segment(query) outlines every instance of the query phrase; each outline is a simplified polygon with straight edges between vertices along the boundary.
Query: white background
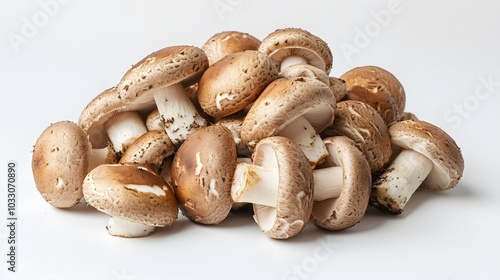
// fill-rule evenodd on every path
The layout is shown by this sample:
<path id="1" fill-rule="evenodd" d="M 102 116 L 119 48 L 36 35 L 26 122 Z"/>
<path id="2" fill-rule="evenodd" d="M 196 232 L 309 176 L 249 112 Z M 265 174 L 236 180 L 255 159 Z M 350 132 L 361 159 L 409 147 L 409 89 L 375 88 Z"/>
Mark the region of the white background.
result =
<path id="1" fill-rule="evenodd" d="M 500 2 L 495 0 L 463 1 L 389 1 L 258 1 L 242 0 L 114 1 L 40 0 L 34 1 L 2 0 L 0 6 L 0 86 L 2 99 L 0 103 L 0 220 L 0 279 L 95 279 L 116 280 L 147 279 L 151 277 L 194 279 L 216 276 L 220 279 L 434 279 L 439 280 L 500 279 L 500 189 L 498 185 L 500 78 Z M 341 232 L 326 232 L 309 225 L 300 235 L 285 241 L 272 240 L 262 233 L 249 214 L 231 215 L 218 226 L 200 226 L 181 216 L 170 228 L 159 229 L 150 237 L 139 239 L 125 239 L 108 236 L 105 227 L 108 217 L 83 204 L 68 210 L 57 209 L 47 204 L 36 190 L 31 173 L 31 150 L 38 136 L 50 123 L 62 120 L 76 121 L 83 107 L 101 91 L 116 84 L 126 70 L 149 53 L 167 46 L 183 44 L 201 46 L 213 34 L 228 30 L 248 32 L 261 40 L 276 28 L 299 27 L 310 31 L 327 41 L 334 55 L 334 65 L 331 75 L 338 76 L 357 65 L 376 65 L 391 71 L 404 85 L 407 95 L 407 110 L 447 131 L 462 149 L 466 166 L 463 178 L 454 189 L 439 193 L 416 192 L 402 216 L 383 215 L 370 207 L 362 221 L 351 229 Z M 17 208 L 17 273 L 7 272 L 7 163 L 10 159 L 17 162 L 18 203 Z M 42 3 L 56 3 L 47 8 Z"/>

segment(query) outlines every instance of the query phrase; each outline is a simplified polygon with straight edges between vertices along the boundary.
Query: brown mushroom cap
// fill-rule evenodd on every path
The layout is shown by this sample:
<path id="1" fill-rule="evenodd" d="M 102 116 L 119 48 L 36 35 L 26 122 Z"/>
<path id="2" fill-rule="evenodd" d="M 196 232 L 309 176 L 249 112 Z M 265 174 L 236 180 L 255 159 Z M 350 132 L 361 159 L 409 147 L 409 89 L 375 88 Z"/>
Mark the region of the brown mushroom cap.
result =
<path id="1" fill-rule="evenodd" d="M 258 50 L 268 55 L 280 65 L 283 58 L 293 55 L 301 56 L 307 59 L 308 63 L 324 71 L 328 74 L 332 68 L 333 58 L 331 51 L 326 42 L 317 36 L 312 34 L 308 31 L 297 28 L 287 28 L 283 29 L 279 29 L 271 33 L 265 38 L 262 41 Z"/>
<path id="2" fill-rule="evenodd" d="M 400 121 L 411 120 L 415 120 L 413 121 L 419 120 L 417 116 L 414 113 L 410 112 L 403 112 L 401 115 Z"/>
<path id="3" fill-rule="evenodd" d="M 306 77 L 292 78 L 294 79 L 281 78 L 274 81 L 262 92 L 250 109 L 242 123 L 241 134 L 242 141 L 252 149 L 258 141 L 275 134 L 288 123 L 300 116 L 304 116 L 311 124 L 318 133 L 332 124 L 334 116 L 335 100 L 333 94 L 327 85 L 315 79 Z"/>
<path id="4" fill-rule="evenodd" d="M 84 197 L 89 204 L 98 210 L 107 214 L 113 217 L 117 217 L 125 220 L 150 226 L 162 227 L 170 225 L 177 219 L 178 213 L 177 203 L 174 195 L 170 188 L 163 178 L 152 170 L 144 166 L 133 164 L 104 164 L 95 168 L 87 174 L 84 181 L 83 188 Z"/>
<path id="5" fill-rule="evenodd" d="M 260 44 L 260 40 L 249 34 L 237 31 L 224 31 L 216 34 L 209 38 L 201 48 L 205 52 L 207 56 L 209 61 L 209 65 L 212 65 L 219 60 L 228 55 L 242 51 L 249 50 L 257 50 Z"/>
<path id="6" fill-rule="evenodd" d="M 187 87 L 197 81 L 201 75 L 208 67 L 208 59 L 205 53 L 199 48 L 192 46 L 170 46 L 152 53 L 141 60 L 125 73 L 117 87 L 117 97 L 125 104 L 142 104 L 147 105 L 154 104 L 154 99 L 150 90 L 183 82 L 183 87 Z"/>
<path id="7" fill-rule="evenodd" d="M 354 141 L 356 145 L 365 155 L 373 173 L 380 171 L 389 162 L 392 153 L 391 142 L 387 126 L 381 117 L 375 109 L 363 102 L 352 100 L 347 100 L 337 103 L 335 113 L 335 120 L 333 124 L 328 130 L 328 136 L 341 135 L 346 136 Z"/>
<path id="8" fill-rule="evenodd" d="M 371 91 L 364 87 L 358 86 L 352 86 L 348 92 L 346 96 L 346 100 L 355 100 L 363 102 L 375 108 L 385 122 L 387 126 L 389 126 L 399 121 L 401 117 L 398 106 L 392 97 L 388 93 L 385 89 L 381 89 L 376 92 Z"/>
<path id="9" fill-rule="evenodd" d="M 385 92 L 391 96 L 396 104 L 400 114 L 404 111 L 406 100 L 405 92 L 403 86 L 395 76 L 386 70 L 376 66 L 362 66 L 350 70 L 342 75 L 340 78 L 344 80 L 346 83 L 348 91 L 351 91 L 352 87 L 357 86 L 363 87 L 374 93 Z"/>
<path id="10" fill-rule="evenodd" d="M 433 162 L 433 168 L 427 177 L 422 183 L 419 189 L 423 190 L 434 191 L 446 190 L 455 186 L 462 177 L 464 169 L 464 160 L 460 149 L 450 135 L 438 127 L 430 123 L 423 121 L 406 120 L 397 123 L 389 128 L 392 144 L 405 149 L 411 149 L 424 155 Z"/>
<path id="11" fill-rule="evenodd" d="M 198 100 L 201 107 L 208 115 L 219 118 L 227 116 L 241 110 L 254 101 L 269 83 L 270 83 L 278 77 L 278 70 L 275 64 L 270 57 L 259 52 L 250 50 L 235 53 L 226 56 L 208 68 L 204 73 L 200 80 L 198 88 Z"/>
<path id="12" fill-rule="evenodd" d="M 311 219 L 316 226 L 330 230 L 343 230 L 352 227 L 360 221 L 366 211 L 370 197 L 371 181 L 371 172 L 370 167 L 364 155 L 356 146 L 355 142 L 344 136 L 336 136 L 324 139 L 325 144 L 329 152 L 329 156 L 326 160 L 329 166 L 340 166 L 342 169 L 342 189 L 339 197 L 314 202 L 313 210 Z"/>
<path id="13" fill-rule="evenodd" d="M 179 202 L 179 207 L 183 214 L 192 220 L 199 223 L 206 224 L 218 224 L 227 217 L 233 203 L 230 192 L 231 184 L 237 162 L 236 147 L 231 132 L 225 127 L 218 125 L 214 125 L 202 128 L 194 133 L 182 144 L 174 157 L 171 172 L 171 177 L 176 196 Z"/>
<path id="14" fill-rule="evenodd" d="M 159 130 L 163 131 L 165 128 L 163 123 L 158 109 L 153 109 L 148 115 L 145 122 L 148 131 Z"/>
<path id="15" fill-rule="evenodd" d="M 122 163 L 132 163 L 145 165 L 154 170 L 158 170 L 165 158 L 171 155 L 175 152 L 175 147 L 164 130 L 152 130 L 147 132 L 138 138 L 130 145 L 122 156 L 119 162 Z"/>
<path id="16" fill-rule="evenodd" d="M 36 187 L 44 199 L 50 204 L 59 208 L 68 208 L 77 204 L 83 196 L 82 189 L 82 183 L 88 171 L 89 164 L 90 146 L 86 134 L 79 126 L 72 122 L 68 121 L 61 121 L 52 124 L 44 130 L 35 143 L 32 158 L 32 170 Z"/>
<path id="17" fill-rule="evenodd" d="M 118 96 L 116 86 L 103 91 L 89 102 L 82 111 L 78 120 L 78 125 L 85 131 L 92 146 L 92 148 L 103 148 L 107 146 L 110 140 L 107 133 L 105 125 L 106 122 L 118 113 L 124 111 L 135 111 L 141 109 L 149 110 L 149 108 L 133 105 L 128 106 L 122 103 Z M 153 107 L 154 103 L 149 105 Z"/>
<path id="18" fill-rule="evenodd" d="M 311 169 L 308 160 L 298 146 L 286 137 L 274 136 L 262 140 L 257 144 L 253 157 L 253 164 L 265 167 L 276 168 L 279 174 L 278 198 L 276 207 L 265 206 L 254 204 L 254 218 L 261 229 L 265 234 L 272 238 L 281 239 L 286 239 L 297 235 L 306 225 L 309 220 L 313 205 L 313 186 L 314 182 Z"/>
<path id="19" fill-rule="evenodd" d="M 318 80 L 326 84 L 326 85 L 330 85 L 330 79 L 328 75 L 323 70 L 308 64 L 295 64 L 297 65 L 292 65 L 282 70 L 279 74 L 279 78 L 287 78 L 306 77 L 313 78 Z"/>
<path id="20" fill-rule="evenodd" d="M 332 91 L 335 97 L 337 103 L 341 101 L 347 94 L 347 87 L 344 80 L 334 77 L 329 77 L 329 82 L 330 88 Z"/>

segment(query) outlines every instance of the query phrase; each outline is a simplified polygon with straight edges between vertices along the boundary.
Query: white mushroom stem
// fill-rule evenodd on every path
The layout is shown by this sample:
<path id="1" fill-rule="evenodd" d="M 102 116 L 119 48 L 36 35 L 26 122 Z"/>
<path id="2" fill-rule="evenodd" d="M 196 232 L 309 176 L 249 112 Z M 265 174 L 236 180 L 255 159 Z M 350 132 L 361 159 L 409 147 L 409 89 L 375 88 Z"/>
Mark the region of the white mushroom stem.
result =
<path id="1" fill-rule="evenodd" d="M 372 187 L 378 191 L 374 194 L 383 194 L 385 197 L 380 200 L 385 201 L 389 198 L 392 203 L 391 208 L 401 211 L 414 193 L 429 174 L 433 167 L 432 161 L 425 156 L 415 151 L 405 149 L 399 153 L 399 154 L 386 170 L 388 170 L 381 175 L 379 179 L 375 181 Z"/>
<path id="2" fill-rule="evenodd" d="M 91 149 L 90 153 L 89 162 L 89 171 L 93 169 L 99 165 L 109 163 L 114 163 L 116 160 L 116 154 L 112 146 L 113 145 L 109 145 L 105 147 L 100 149 Z"/>
<path id="3" fill-rule="evenodd" d="M 129 145 L 133 143 L 136 139 L 148 131 L 143 120 L 137 111 L 125 111 L 116 114 L 107 121 L 105 125 L 108 136 L 116 153 L 123 153 Z"/>
<path id="4" fill-rule="evenodd" d="M 277 203 L 279 177 L 278 170 L 274 168 L 268 168 L 245 162 L 239 162 L 236 167 L 231 189 L 231 195 L 234 202 L 243 202 L 276 207 Z"/>
<path id="5" fill-rule="evenodd" d="M 246 162 L 239 162 L 235 170 L 233 182 L 231 190 L 232 199 L 236 202 L 245 202 L 274 207 L 276 207 L 278 195 L 279 174 L 277 168 L 269 168 L 256 165 Z M 314 194 L 313 199 L 316 201 L 339 197 L 342 186 L 342 167 L 328 167 L 319 169 L 313 171 L 314 181 Z"/>
<path id="6" fill-rule="evenodd" d="M 154 98 L 161 117 L 165 124 L 165 130 L 174 145 L 179 146 L 187 139 L 187 137 L 202 127 L 207 126 L 207 120 L 205 119 L 199 114 L 194 105 L 186 94 L 184 87 L 180 83 L 151 90 L 153 90 Z"/>
<path id="7" fill-rule="evenodd" d="M 124 237 L 143 237 L 149 235 L 154 232 L 155 228 L 154 226 L 150 226 L 139 223 L 129 221 L 118 217 L 114 216 L 110 218 L 107 227 L 107 229 L 110 235 Z"/>
<path id="8" fill-rule="evenodd" d="M 277 135 L 286 137 L 293 141 L 302 150 L 309 161 L 312 168 L 316 167 L 321 161 L 327 157 L 329 153 L 328 153 L 327 149 L 319 135 L 314 128 L 304 116 L 300 116 L 291 122 L 284 125 L 284 127 L 280 128 Z"/>
<path id="9" fill-rule="evenodd" d="M 342 187 L 343 179 L 343 171 L 341 167 L 337 166 L 333 167 L 329 167 L 317 169 L 313 170 L 314 186 L 314 193 L 313 197 L 314 201 L 320 201 L 332 198 L 336 198 L 340 196 Z"/>
<path id="10" fill-rule="evenodd" d="M 300 56 L 288 56 L 282 60 L 280 67 L 280 71 L 290 66 L 300 64 L 309 64 L 309 63 L 304 57 Z"/>

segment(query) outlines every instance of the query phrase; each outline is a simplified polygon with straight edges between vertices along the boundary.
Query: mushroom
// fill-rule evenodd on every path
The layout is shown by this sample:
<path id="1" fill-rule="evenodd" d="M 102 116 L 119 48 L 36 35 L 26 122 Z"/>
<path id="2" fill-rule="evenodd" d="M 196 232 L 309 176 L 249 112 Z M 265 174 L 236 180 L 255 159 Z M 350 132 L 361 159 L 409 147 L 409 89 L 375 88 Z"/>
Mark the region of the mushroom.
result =
<path id="1" fill-rule="evenodd" d="M 255 221 L 267 236 L 277 239 L 285 239 L 290 238 L 300 233 L 310 219 L 313 203 L 313 181 L 312 170 L 307 159 L 299 147 L 288 138 L 279 136 L 273 136 L 261 140 L 256 146 L 252 159 L 253 163 L 239 162 L 234 173 L 234 177 L 231 188 L 231 196 L 235 202 L 253 203 Z"/>
<path id="2" fill-rule="evenodd" d="M 68 121 L 61 121 L 50 125 L 44 130 L 35 143 L 32 159 L 32 171 L 37 189 L 45 200 L 50 204 L 59 208 L 68 208 L 77 204 L 83 196 L 82 187 L 83 180 L 88 171 L 89 163 L 90 147 L 87 136 L 81 128 L 72 122 Z"/>
<path id="3" fill-rule="evenodd" d="M 32 158 L 32 171 L 37 189 L 45 200 L 50 204 L 59 208 L 68 208 L 77 204 L 83 196 L 82 189 L 83 180 L 89 170 L 100 164 L 116 162 L 117 156 L 110 145 L 100 149 L 91 149 L 91 146 L 83 129 L 76 124 L 70 121 L 59 121 L 48 126 L 41 134 L 35 143 Z"/>
<path id="4" fill-rule="evenodd" d="M 231 54 L 247 50 L 257 50 L 260 44 L 260 40 L 249 34 L 237 31 L 225 31 L 216 34 L 209 38 L 201 48 L 206 54 L 208 58 L 209 65 L 212 65 L 224 57 Z"/>
<path id="5" fill-rule="evenodd" d="M 464 160 L 461 152 L 455 141 L 444 131 L 435 125 L 423 121 L 405 120 L 397 123 L 390 127 L 389 131 L 393 145 L 401 147 L 402 150 L 379 177 L 373 182 L 370 203 L 382 211 L 392 214 L 401 214 L 406 204 L 417 189 L 432 191 L 439 191 L 453 188 L 463 175 L 464 165 Z"/>
<path id="6" fill-rule="evenodd" d="M 348 100 L 337 103 L 335 111 L 335 120 L 332 126 L 326 129 L 322 136 L 323 138 L 340 135 L 346 136 L 354 141 L 359 149 L 365 154 L 371 169 L 372 173 L 376 173 L 385 167 L 389 161 L 392 153 L 391 142 L 387 126 L 381 117 L 375 109 L 367 104 L 359 101 L 351 100 Z"/>
<path id="7" fill-rule="evenodd" d="M 209 67 L 203 74 L 198 85 L 198 100 L 203 111 L 209 115 L 218 118 L 224 117 L 240 111 L 250 104 L 256 99 L 266 86 L 278 77 L 278 70 L 272 59 L 268 56 L 256 51 L 249 50 L 228 55 Z"/>
<path id="8" fill-rule="evenodd" d="M 110 235 L 124 237 L 142 237 L 152 234 L 156 227 L 165 227 L 170 225 L 178 218 L 178 209 L 174 194 L 164 179 L 152 170 L 144 166 L 135 164 L 104 164 L 97 167 L 86 175 L 83 185 L 83 193 L 88 204 L 100 211 L 110 215 L 107 229 Z"/>
<path id="9" fill-rule="evenodd" d="M 386 70 L 376 66 L 361 66 L 350 70 L 339 77 L 346 82 L 348 93 L 348 99 L 366 102 L 376 109 L 380 114 L 388 126 L 398 121 L 401 115 L 404 111 L 406 100 L 405 92 L 403 86 L 395 76 Z"/>
<path id="10" fill-rule="evenodd" d="M 223 221 L 229 213 L 233 203 L 230 193 L 230 187 L 237 161 L 236 148 L 231 132 L 225 127 L 218 125 L 212 125 L 201 129 L 191 135 L 179 148 L 173 159 L 171 173 L 171 179 L 181 212 L 190 219 L 200 224 L 217 224 Z"/>
<path id="11" fill-rule="evenodd" d="M 356 146 L 354 141 L 344 136 L 336 136 L 324 139 L 325 145 L 328 149 L 329 155 L 322 167 L 313 170 L 314 186 L 314 204 L 311 218 L 314 224 L 319 227 L 330 230 L 343 230 L 351 227 L 358 223 L 363 217 L 368 205 L 372 180 L 370 167 L 364 155 Z"/>
<path id="12" fill-rule="evenodd" d="M 152 130 L 145 133 L 134 141 L 125 152 L 118 163 L 132 163 L 145 165 L 155 171 L 158 171 L 164 159 L 171 155 L 175 152 L 175 147 L 168 136 L 165 131 L 156 130 Z"/>
<path id="13" fill-rule="evenodd" d="M 264 90 L 249 110 L 242 124 L 241 131 L 241 140 L 252 150 L 258 142 L 267 137 L 275 135 L 288 137 L 300 147 L 310 161 L 310 165 L 314 167 L 318 164 L 328 155 L 322 140 L 318 134 L 325 128 L 332 124 L 334 117 L 335 99 L 329 87 L 316 79 L 304 77 L 290 79 L 281 78 L 274 81 Z"/>
<path id="14" fill-rule="evenodd" d="M 309 64 L 318 68 L 324 71 L 328 74 L 332 68 L 333 60 L 332 54 L 330 49 L 325 41 L 305 30 L 297 28 L 287 28 L 276 30 L 263 39 L 259 47 L 259 51 L 268 55 L 280 65 L 280 71 L 291 65 L 300 64 Z"/>
<path id="15" fill-rule="evenodd" d="M 146 107 L 136 106 L 125 106 L 118 97 L 116 87 L 112 87 L 102 92 L 88 103 L 82 111 L 78 120 L 78 124 L 86 133 L 93 149 L 100 149 L 106 146 L 111 142 L 116 153 L 123 153 L 130 144 L 141 135 L 147 131 L 145 124 L 138 110 L 147 108 Z"/>
<path id="16" fill-rule="evenodd" d="M 202 50 L 193 46 L 170 46 L 157 51 L 147 56 L 132 67 L 122 78 L 117 87 L 117 95 L 123 104 L 156 104 L 162 119 L 165 124 L 165 129 L 172 142 L 178 147 L 188 136 L 200 128 L 207 125 L 207 120 L 201 116 L 187 95 L 185 88 L 198 81 L 201 75 L 208 66 L 208 58 Z"/>

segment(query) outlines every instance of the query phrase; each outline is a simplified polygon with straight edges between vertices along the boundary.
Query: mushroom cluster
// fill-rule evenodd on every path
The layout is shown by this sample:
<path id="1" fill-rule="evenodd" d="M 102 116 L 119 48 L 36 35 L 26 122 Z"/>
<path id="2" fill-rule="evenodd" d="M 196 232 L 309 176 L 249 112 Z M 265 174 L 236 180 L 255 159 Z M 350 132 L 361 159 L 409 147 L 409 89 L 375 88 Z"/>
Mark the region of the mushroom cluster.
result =
<path id="1" fill-rule="evenodd" d="M 211 225 L 219 224 L 233 211 L 238 211 L 243 206 L 252 206 L 254 219 L 262 231 L 271 238 L 286 239 L 299 234 L 309 222 L 320 228 L 335 231 L 347 229 L 359 223 L 369 205 L 391 214 L 400 214 L 416 190 L 440 191 L 454 187 L 463 175 L 464 162 L 460 149 L 452 138 L 440 128 L 405 111 L 405 91 L 396 77 L 386 70 L 375 66 L 359 66 L 338 77 L 330 77 L 334 57 L 325 40 L 297 27 L 275 30 L 262 40 L 240 31 L 222 32 L 211 37 L 201 48 L 187 45 L 166 47 L 150 54 L 130 68 L 117 84 L 99 94 L 85 106 L 77 122 L 65 120 L 52 124 L 44 130 L 35 143 L 32 161 L 32 170 L 37 189 L 48 203 L 59 208 L 72 207 L 84 199 L 89 205 L 111 216 L 106 230 L 113 236 L 138 237 L 151 234 L 155 228 L 169 226 L 178 218 L 179 211 L 194 222 Z"/>

